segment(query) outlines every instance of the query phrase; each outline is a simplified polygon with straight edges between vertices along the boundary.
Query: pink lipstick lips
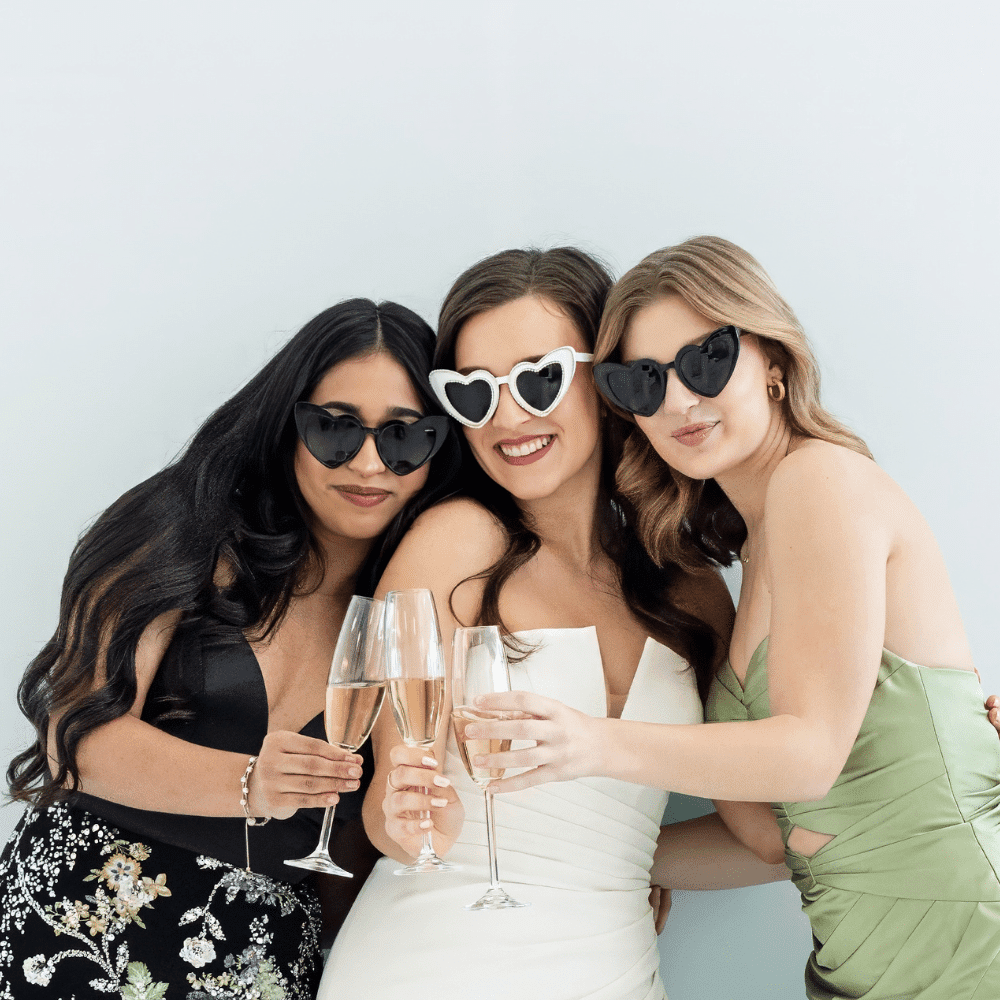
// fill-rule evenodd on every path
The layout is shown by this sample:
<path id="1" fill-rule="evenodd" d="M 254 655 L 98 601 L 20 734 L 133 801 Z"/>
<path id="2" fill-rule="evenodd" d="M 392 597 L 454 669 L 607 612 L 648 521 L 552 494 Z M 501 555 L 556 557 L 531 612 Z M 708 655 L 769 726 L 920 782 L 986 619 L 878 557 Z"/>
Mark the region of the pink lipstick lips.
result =
<path id="1" fill-rule="evenodd" d="M 688 425 L 671 434 L 680 443 L 689 447 L 693 447 L 702 444 L 706 439 L 714 428 L 717 422 L 701 423 Z"/>
<path id="2" fill-rule="evenodd" d="M 390 496 L 390 492 L 382 489 L 343 485 L 334 487 L 346 500 L 356 506 L 368 508 L 376 506 Z"/>

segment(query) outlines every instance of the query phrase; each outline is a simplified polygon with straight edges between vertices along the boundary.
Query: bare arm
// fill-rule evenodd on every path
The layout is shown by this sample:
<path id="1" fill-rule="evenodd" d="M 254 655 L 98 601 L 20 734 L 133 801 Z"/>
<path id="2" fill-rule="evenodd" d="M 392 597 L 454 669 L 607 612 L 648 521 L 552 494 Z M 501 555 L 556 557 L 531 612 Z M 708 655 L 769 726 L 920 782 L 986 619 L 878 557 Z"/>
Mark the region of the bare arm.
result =
<path id="1" fill-rule="evenodd" d="M 146 697 L 179 620 L 179 612 L 170 612 L 155 619 L 145 630 L 136 649 L 137 695 L 129 713 L 95 728 L 81 740 L 77 755 L 81 791 L 135 808 L 202 816 L 243 816 L 240 800 L 240 779 L 248 763 L 247 755 L 206 748 L 170 735 L 140 719 Z M 273 732 L 266 735 L 250 785 L 250 810 L 253 815 L 287 818 L 301 807 L 335 804 L 338 791 L 351 790 L 359 785 L 351 773 L 360 774 L 360 758 L 321 741 L 289 732 Z M 55 758 L 54 733 L 58 716 L 50 721 L 48 753 Z M 100 671 L 96 683 L 104 682 Z"/>
<path id="2" fill-rule="evenodd" d="M 863 719 L 876 680 L 885 628 L 885 575 L 892 534 L 883 507 L 858 457 L 800 451 L 785 460 L 771 478 L 766 508 L 765 534 L 772 598 L 771 637 L 768 660 L 772 717 L 757 721 L 717 723 L 704 726 L 669 726 L 586 717 L 553 701 L 522 693 L 485 698 L 482 705 L 531 713 L 535 720 L 476 723 L 476 737 L 535 740 L 536 748 L 483 758 L 484 766 L 533 767 L 537 770 L 495 783 L 499 791 L 585 775 L 604 775 L 693 795 L 737 801 L 810 801 L 824 797 L 843 767 Z"/>
<path id="3" fill-rule="evenodd" d="M 501 528 L 485 510 L 468 500 L 441 503 L 419 517 L 398 547 L 380 582 L 375 595 L 381 597 L 390 590 L 424 588 L 433 591 L 446 663 L 450 665 L 452 636 L 456 627 L 475 623 L 482 592 L 481 580 L 458 585 L 470 575 L 490 566 L 502 552 L 506 539 Z M 383 853 L 407 863 L 420 851 L 420 812 L 431 812 L 435 850 L 442 857 L 460 831 L 465 813 L 452 787 L 442 773 L 451 712 L 450 681 L 447 685 L 443 717 L 430 765 L 421 762 L 427 752 L 408 749 L 401 742 L 390 710 L 384 706 L 371 735 L 376 769 L 363 806 L 364 827 L 372 843 Z M 430 794 L 419 791 L 428 787 Z"/>
<path id="4" fill-rule="evenodd" d="M 677 823 L 662 826 L 655 853 L 651 879 L 654 884 L 667 888 L 695 890 L 726 889 L 783 880 L 790 877 L 790 872 L 783 863 L 772 864 L 762 860 L 738 841 L 716 813 Z"/>

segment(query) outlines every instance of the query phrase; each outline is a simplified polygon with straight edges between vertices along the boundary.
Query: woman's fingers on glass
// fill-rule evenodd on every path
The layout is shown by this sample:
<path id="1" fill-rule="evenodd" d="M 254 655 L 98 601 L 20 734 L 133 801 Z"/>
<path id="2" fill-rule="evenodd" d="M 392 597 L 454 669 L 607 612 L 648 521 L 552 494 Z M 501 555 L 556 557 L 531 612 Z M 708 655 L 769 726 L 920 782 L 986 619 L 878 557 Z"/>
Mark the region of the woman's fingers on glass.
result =
<path id="1" fill-rule="evenodd" d="M 387 777 L 387 783 L 390 788 L 397 790 L 416 787 L 423 788 L 430 786 L 441 788 L 450 787 L 451 781 L 431 768 L 400 766 L 393 769 Z"/>
<path id="2" fill-rule="evenodd" d="M 271 769 L 275 774 L 306 776 L 323 780 L 328 779 L 357 779 L 361 777 L 362 769 L 360 762 L 356 762 L 353 757 L 339 760 L 311 754 L 283 754 L 273 762 Z"/>
<path id="3" fill-rule="evenodd" d="M 384 812 L 388 815 L 406 818 L 421 818 L 416 815 L 422 812 L 427 813 L 434 809 L 447 807 L 452 800 L 433 792 L 426 792 L 418 790 L 393 791 L 389 793 L 384 800 L 383 807 Z"/>
<path id="4" fill-rule="evenodd" d="M 479 768 L 494 770 L 517 768 L 535 768 L 552 763 L 552 750 L 544 746 L 535 747 L 488 754 L 476 755 L 473 759 L 473 765 Z"/>
<path id="5" fill-rule="evenodd" d="M 554 727 L 548 720 L 533 718 L 514 718 L 492 717 L 490 718 L 480 718 L 466 726 L 464 735 L 467 739 L 508 741 L 513 740 L 529 740 L 539 742 L 547 741 L 554 733 Z"/>
<path id="6" fill-rule="evenodd" d="M 435 769 L 438 765 L 436 758 L 426 748 L 418 747 L 410 747 L 400 742 L 392 747 L 389 755 L 391 763 L 395 766 L 409 766 Z"/>
<path id="7" fill-rule="evenodd" d="M 538 766 L 530 769 L 520 774 L 492 781 L 485 789 L 491 793 L 498 794 L 519 791 L 557 779 L 548 766 Z"/>
<path id="8" fill-rule="evenodd" d="M 474 707 L 487 711 L 512 712 L 542 718 L 552 717 L 562 706 L 560 702 L 534 693 L 523 691 L 509 691 L 484 694 L 474 698 Z"/>

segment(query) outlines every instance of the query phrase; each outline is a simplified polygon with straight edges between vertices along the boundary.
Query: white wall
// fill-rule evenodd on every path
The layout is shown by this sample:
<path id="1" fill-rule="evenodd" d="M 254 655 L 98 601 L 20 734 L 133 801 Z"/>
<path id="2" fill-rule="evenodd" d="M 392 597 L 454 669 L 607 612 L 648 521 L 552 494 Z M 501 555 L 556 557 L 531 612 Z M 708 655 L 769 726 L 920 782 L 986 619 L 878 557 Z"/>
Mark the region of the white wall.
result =
<path id="1" fill-rule="evenodd" d="M 208 412 L 248 377 L 286 336 L 321 308 L 351 294 L 400 299 L 431 320 L 451 279 L 474 259 L 503 247 L 570 242 L 599 252 L 620 271 L 654 248 L 706 231 L 732 238 L 760 257 L 810 330 L 825 371 L 826 401 L 868 439 L 877 457 L 923 509 L 943 547 L 987 690 L 1000 690 L 992 630 L 1000 605 L 997 575 L 997 421 L 998 131 L 997 6 L 988 2 L 656 2 L 326 3 L 90 3 L 0 4 L 0 396 L 3 660 L 0 670 L 0 749 L 6 759 L 28 739 L 13 702 L 16 680 L 54 626 L 61 575 L 74 538 L 93 515 L 176 452 Z M 799 997 L 809 935 L 789 886 L 679 898 L 664 937 L 665 973 L 672 1000 L 694 997 Z M 17 820 L 11 807 L 0 812 L 0 835 Z"/>

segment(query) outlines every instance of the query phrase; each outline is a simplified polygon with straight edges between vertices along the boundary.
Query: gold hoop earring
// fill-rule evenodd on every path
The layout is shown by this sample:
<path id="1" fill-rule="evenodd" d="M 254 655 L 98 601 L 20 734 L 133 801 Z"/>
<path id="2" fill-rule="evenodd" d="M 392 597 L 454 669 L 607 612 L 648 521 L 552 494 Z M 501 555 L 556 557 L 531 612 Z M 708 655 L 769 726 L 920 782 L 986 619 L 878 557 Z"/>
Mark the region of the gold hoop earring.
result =
<path id="1" fill-rule="evenodd" d="M 768 396 L 775 402 L 780 402 L 785 398 L 786 390 L 783 381 L 778 381 L 771 384 L 767 387 Z"/>

